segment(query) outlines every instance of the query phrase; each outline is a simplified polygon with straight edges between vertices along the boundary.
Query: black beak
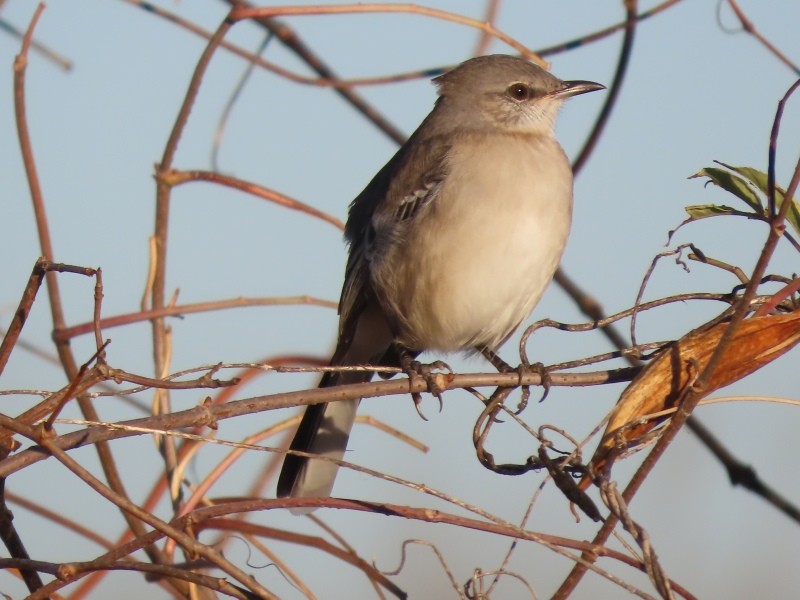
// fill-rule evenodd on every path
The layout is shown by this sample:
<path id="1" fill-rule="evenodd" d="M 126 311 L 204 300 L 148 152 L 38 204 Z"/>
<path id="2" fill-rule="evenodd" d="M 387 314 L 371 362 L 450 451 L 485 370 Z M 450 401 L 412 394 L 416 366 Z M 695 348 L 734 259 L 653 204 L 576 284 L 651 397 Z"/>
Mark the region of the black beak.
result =
<path id="1" fill-rule="evenodd" d="M 571 81 L 563 81 L 564 87 L 549 94 L 550 97 L 565 99 L 574 96 L 600 90 L 607 89 L 604 85 L 590 81 L 576 80 Z"/>

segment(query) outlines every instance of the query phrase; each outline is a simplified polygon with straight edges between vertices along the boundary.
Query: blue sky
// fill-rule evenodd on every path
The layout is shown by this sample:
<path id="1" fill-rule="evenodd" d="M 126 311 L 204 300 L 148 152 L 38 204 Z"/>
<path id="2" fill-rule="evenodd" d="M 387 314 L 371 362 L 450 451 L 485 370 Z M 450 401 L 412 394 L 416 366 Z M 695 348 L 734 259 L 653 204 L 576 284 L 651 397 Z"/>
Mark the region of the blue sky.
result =
<path id="1" fill-rule="evenodd" d="M 684 205 L 734 201 L 689 176 L 714 160 L 766 169 L 768 139 L 776 104 L 796 76 L 747 34 L 727 32 L 718 22 L 717 2 L 684 2 L 639 26 L 625 87 L 594 155 L 576 181 L 574 226 L 562 267 L 612 313 L 631 306 L 653 256 L 666 248 L 667 232 L 684 219 Z M 68 73 L 33 53 L 27 73 L 28 116 L 58 261 L 103 268 L 105 316 L 137 311 L 145 280 L 154 209 L 153 174 L 204 41 L 126 2 L 54 0 L 42 17 L 35 37 L 74 62 Z M 689 433 L 674 444 L 633 503 L 634 518 L 647 528 L 666 572 L 701 598 L 793 597 L 800 584 L 795 558 L 800 546 L 797 526 L 750 494 L 730 486 L 722 469 Z M 346 253 L 338 229 L 225 188 L 196 183 L 174 190 L 167 286 L 184 303 L 248 296 L 308 295 L 337 300 Z M 219 152 L 222 171 L 282 191 L 344 220 L 348 203 L 394 152 L 396 146 L 329 90 L 289 82 L 257 68 L 232 111 Z M 363 403 L 361 408 L 431 445 L 429 455 L 416 454 L 366 426 L 356 430 L 349 460 L 431 485 L 514 521 L 520 518 L 543 476 L 503 478 L 479 467 L 469 440 L 480 406 L 466 392 L 449 392 L 440 415 L 433 400 L 423 405 L 430 422 L 421 422 L 407 397 Z M 343 77 L 369 76 L 457 63 L 472 53 L 478 34 L 465 27 L 405 14 L 291 18 L 287 23 Z M 260 307 L 194 315 L 174 321 L 173 371 L 202 364 L 256 361 L 285 353 L 326 357 L 335 340 L 336 312 L 314 307 Z M 798 408 L 774 403 L 735 402 L 700 408 L 698 415 L 735 453 L 790 499 L 800 500 L 800 485 L 792 459 L 797 453 Z M 9 322 L 31 268 L 40 251 L 14 130 L 11 67 L 20 41 L 2 33 L 1 137 L 4 204 L 2 324 Z M 398 564 L 402 539 L 425 538 L 436 544 L 461 582 L 477 568 L 497 569 L 509 541 L 473 533 L 392 519 L 319 512 L 382 569 Z M 571 39 L 622 20 L 621 3 L 575 2 L 503 2 L 497 26 L 534 49 Z M 51 460 L 13 476 L 7 485 L 115 538 L 122 526 L 118 515 Z M 207 169 L 215 130 L 245 63 L 224 51 L 215 56 L 177 153 L 176 168 Z M 553 390 L 544 404 L 532 403 L 523 416 L 533 427 L 550 422 L 581 438 L 591 432 L 622 391 L 619 387 Z M 698 223 L 681 230 L 672 245 L 692 241 L 709 255 L 751 272 L 767 229 L 756 223 L 728 219 Z M 410 133 L 431 108 L 434 87 L 424 80 L 360 89 L 361 93 L 403 131 Z M 365 580 L 322 557 L 308 570 L 307 555 L 292 547 L 275 547 L 322 597 L 374 597 Z M 15 521 L 37 559 L 92 559 L 99 551 L 18 508 Z M 796 61 L 800 4 L 791 0 L 740 3 L 760 32 Z M 551 58 L 554 75 L 611 83 L 621 38 L 617 36 Z M 647 299 L 685 291 L 728 291 L 737 282 L 710 267 L 693 264 L 689 273 L 665 259 L 648 285 Z M 136 373 L 153 373 L 148 324 L 107 330 L 111 365 Z M 672 339 L 714 315 L 721 308 L 686 304 L 641 317 L 637 332 L 640 340 Z M 747 380 L 717 394 L 797 397 L 797 350 Z M 397 583 L 415 597 L 456 597 L 429 551 L 415 546 Z M 532 341 L 531 356 L 549 364 L 609 350 L 601 335 L 546 333 Z M 533 545 L 520 550 L 509 569 L 525 576 L 545 598 L 570 569 L 567 561 Z M 4 374 L 2 389 L 57 389 L 64 384 L 61 370 L 17 348 Z M 160 467 L 154 444 L 141 437 L 114 446 L 136 499 L 142 499 Z M 575 524 L 557 490 L 549 485 L 534 508 L 531 529 L 582 539 L 593 536 L 593 524 Z M 604 98 L 599 93 L 569 101 L 559 118 L 558 135 L 569 156 L 575 156 Z M 431 500 L 354 472 L 344 472 L 335 490 L 338 495 L 428 505 Z M 777 180 L 786 186 L 800 149 L 799 97 L 788 105 L 778 147 Z M 61 276 L 69 324 L 91 319 L 92 281 Z M 212 31 L 226 14 L 225 3 L 204 1 L 157 4 Z M 250 557 L 243 542 L 230 548 L 230 557 L 251 562 L 256 576 L 282 597 L 300 597 L 264 559 Z M 584 321 L 562 291 L 551 287 L 533 315 L 568 322 Z M 214 495 L 238 494 L 266 462 L 260 455 L 233 466 Z M 312 386 L 313 376 L 267 376 L 243 389 L 239 397 Z M 43 292 L 24 331 L 24 340 L 48 350 L 51 324 Z M 535 452 L 532 440 L 507 425 L 495 443 L 497 453 L 511 461 Z M 237 440 L 279 418 L 263 414 L 224 423 L 217 436 Z M 7 0 L 0 17 L 24 29 L 32 13 L 33 3 Z M 258 518 L 271 525 L 321 534 L 312 524 L 277 511 Z M 574 598 L 617 598 L 619 589 L 593 576 Z M 254 49 L 262 41 L 260 29 L 243 22 L 226 39 Z M 137 415 L 115 399 L 97 400 L 102 417 L 115 421 Z M 264 57 L 308 75 L 308 69 L 275 42 Z M 769 271 L 786 275 L 798 271 L 796 254 L 782 247 Z M 430 5 L 482 18 L 484 3 L 450 1 Z M 190 475 L 200 477 L 221 454 L 203 449 Z M 85 335 L 71 346 L 80 361 L 91 357 L 94 343 Z M 614 473 L 624 483 L 644 454 L 616 466 Z M 141 598 L 140 578 L 121 575 L 131 585 L 115 595 Z M 500 598 L 528 598 L 520 585 L 506 581 Z M 13 396 L 5 413 L 16 414 L 29 405 L 31 397 Z M 487 370 L 482 361 L 452 359 L 457 370 Z M 20 584 L 3 575 L 0 591 L 19 598 Z M 617 574 L 649 589 L 643 577 L 603 562 Z M 176 408 L 194 406 L 200 394 L 175 394 Z M 727 29 L 737 24 L 726 6 L 719 17 Z M 511 362 L 516 354 L 513 339 L 502 353 Z M 93 467 L 91 451 L 75 453 Z M 497 42 L 491 52 L 509 52 Z"/>

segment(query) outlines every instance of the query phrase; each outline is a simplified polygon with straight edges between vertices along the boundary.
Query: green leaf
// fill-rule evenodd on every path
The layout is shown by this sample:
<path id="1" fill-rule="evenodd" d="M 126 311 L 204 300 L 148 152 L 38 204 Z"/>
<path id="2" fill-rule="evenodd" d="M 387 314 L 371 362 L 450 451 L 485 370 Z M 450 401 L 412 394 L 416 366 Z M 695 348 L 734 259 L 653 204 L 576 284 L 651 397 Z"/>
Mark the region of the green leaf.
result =
<path id="1" fill-rule="evenodd" d="M 798 201 L 794 198 L 791 199 L 792 204 L 787 213 L 786 218 L 787 221 L 797 234 L 800 234 L 800 206 L 798 205 Z"/>
<path id="2" fill-rule="evenodd" d="M 722 205 L 707 204 L 705 205 L 694 205 L 684 207 L 689 216 L 674 229 L 668 232 L 668 244 L 676 232 L 684 226 L 699 220 L 712 217 L 723 216 L 739 216 L 754 219 L 765 220 L 765 216 L 750 212 L 740 211 L 728 206 Z"/>
<path id="3" fill-rule="evenodd" d="M 707 167 L 702 169 L 690 178 L 707 177 L 711 182 L 739 198 L 743 201 L 754 211 L 760 215 L 765 215 L 765 209 L 759 196 L 754 189 L 753 184 L 746 179 L 728 170 L 715 167 Z"/>
<path id="4" fill-rule="evenodd" d="M 749 167 L 736 167 L 717 161 L 721 165 L 730 170 L 742 176 L 763 193 L 764 197 L 768 197 L 768 176 L 765 172 Z M 786 219 L 790 226 L 800 235 L 800 205 L 795 197 L 791 199 L 792 204 L 787 212 Z M 786 192 L 781 187 L 776 185 L 775 195 L 776 197 L 776 209 L 780 209 L 785 198 Z"/>
<path id="5" fill-rule="evenodd" d="M 725 205 L 705 204 L 707 205 L 698 205 L 686 206 L 685 209 L 692 221 L 717 216 L 743 216 L 749 218 L 759 218 L 763 220 L 763 216 L 755 215 L 751 212 L 744 212 Z"/>
<path id="6" fill-rule="evenodd" d="M 745 178 L 760 191 L 766 198 L 768 190 L 768 175 L 763 171 L 750 167 L 739 167 L 730 165 L 720 161 L 715 161 L 715 162 Z"/>

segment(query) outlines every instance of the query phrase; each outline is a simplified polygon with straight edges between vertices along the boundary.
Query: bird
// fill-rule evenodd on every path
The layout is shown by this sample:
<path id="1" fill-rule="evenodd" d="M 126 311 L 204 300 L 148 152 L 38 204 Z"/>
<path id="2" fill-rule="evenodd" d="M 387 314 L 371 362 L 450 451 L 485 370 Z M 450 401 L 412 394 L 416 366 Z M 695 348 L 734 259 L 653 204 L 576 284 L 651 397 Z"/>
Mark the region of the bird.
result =
<path id="1" fill-rule="evenodd" d="M 411 136 L 350 204 L 344 235 L 349 249 L 339 307 L 339 333 L 330 366 L 370 365 L 399 366 L 424 351 L 470 353 L 496 350 L 534 310 L 560 261 L 572 222 L 573 180 L 570 162 L 554 134 L 555 117 L 564 99 L 605 88 L 591 81 L 562 81 L 538 65 L 519 57 L 497 54 L 472 58 L 434 79 L 438 95 L 434 107 Z M 360 399 L 309 405 L 288 449 L 342 460 Z M 309 458 L 288 452 L 277 483 L 277 497 L 322 498 L 330 496 L 338 468 L 334 461 Z M 373 374 L 366 371 L 327 371 L 318 385 L 324 387 L 367 382 Z M 310 512 L 307 507 L 292 512 Z"/>

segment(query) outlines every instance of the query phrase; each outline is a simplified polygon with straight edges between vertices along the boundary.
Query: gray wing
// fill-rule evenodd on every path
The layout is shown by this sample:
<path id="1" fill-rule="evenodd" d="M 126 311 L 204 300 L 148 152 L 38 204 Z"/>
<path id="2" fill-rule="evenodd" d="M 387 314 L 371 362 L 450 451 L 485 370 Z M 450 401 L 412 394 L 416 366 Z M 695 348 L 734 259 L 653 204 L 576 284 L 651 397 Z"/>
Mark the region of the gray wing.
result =
<path id="1" fill-rule="evenodd" d="M 441 135 L 420 140 L 422 127 L 381 170 L 351 204 L 345 233 L 350 249 L 339 307 L 340 321 L 340 345 L 346 345 L 351 340 L 358 317 L 369 303 L 376 301 L 370 280 L 369 263 L 381 255 L 388 246 L 401 242 L 408 227 L 425 213 L 425 209 L 435 201 L 447 172 L 447 156 L 449 145 Z"/>
<path id="2" fill-rule="evenodd" d="M 381 170 L 351 205 L 345 232 L 350 248 L 340 306 L 340 329 L 338 342 L 330 365 L 376 362 L 380 364 L 399 364 L 399 356 L 393 340 L 394 332 L 375 295 L 370 279 L 370 259 L 381 246 L 397 241 L 413 219 L 420 217 L 434 200 L 444 176 L 447 147 L 433 138 L 426 141 L 421 140 L 425 132 L 424 123 L 407 144 Z M 358 405 L 358 400 L 308 406 L 290 448 L 342 459 Z M 285 459 L 277 487 L 278 496 L 311 497 L 328 496 L 331 492 L 338 467 L 334 463 L 310 460 L 290 453 Z M 329 373 L 323 376 L 320 387 L 370 380 L 371 373 Z M 359 330 L 358 323 L 366 311 L 370 315 L 369 326 Z M 383 318 L 383 324 L 374 320 Z"/>

